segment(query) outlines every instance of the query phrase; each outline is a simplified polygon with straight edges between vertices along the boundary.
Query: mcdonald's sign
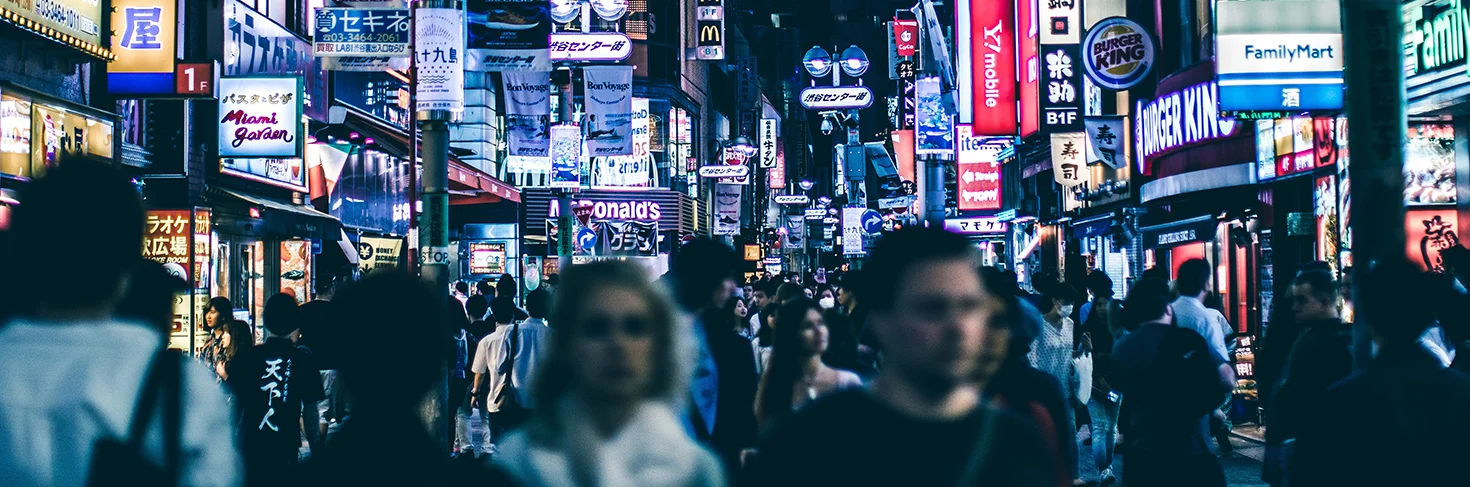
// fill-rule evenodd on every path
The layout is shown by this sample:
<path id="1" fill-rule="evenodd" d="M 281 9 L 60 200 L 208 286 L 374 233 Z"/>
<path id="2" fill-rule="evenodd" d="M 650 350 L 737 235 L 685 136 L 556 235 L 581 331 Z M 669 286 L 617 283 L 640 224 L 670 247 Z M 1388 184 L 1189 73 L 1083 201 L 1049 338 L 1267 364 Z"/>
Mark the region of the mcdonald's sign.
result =
<path id="1" fill-rule="evenodd" d="M 714 10 L 722 10 L 723 6 L 700 6 L 701 12 L 700 18 L 695 22 L 698 35 L 696 47 L 696 59 L 703 60 L 721 60 L 725 59 L 724 44 L 724 21 L 722 12 L 703 12 L 707 9 Z"/>

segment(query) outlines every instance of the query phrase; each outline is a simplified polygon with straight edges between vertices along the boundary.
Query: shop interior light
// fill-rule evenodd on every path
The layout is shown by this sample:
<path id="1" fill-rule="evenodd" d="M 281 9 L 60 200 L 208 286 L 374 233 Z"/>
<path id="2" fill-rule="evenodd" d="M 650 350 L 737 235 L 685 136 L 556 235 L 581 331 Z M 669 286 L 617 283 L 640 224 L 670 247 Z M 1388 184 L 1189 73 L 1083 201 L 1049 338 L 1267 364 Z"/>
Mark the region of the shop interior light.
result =
<path id="1" fill-rule="evenodd" d="M 364 140 L 365 145 L 374 145 L 375 143 L 375 139 L 371 137 L 369 137 Z"/>
<path id="2" fill-rule="evenodd" d="M 361 139 L 361 134 L 357 132 L 354 131 L 349 134 L 349 139 L 354 141 L 359 139 L 360 137 Z"/>
<path id="3" fill-rule="evenodd" d="M 844 73 L 850 76 L 855 77 L 861 76 L 867 72 L 870 63 L 867 55 L 862 49 L 854 45 L 853 44 L 842 52 L 842 68 Z"/>
<path id="4" fill-rule="evenodd" d="M 803 60 L 803 64 L 808 73 L 813 77 L 820 77 L 825 76 L 831 72 L 832 66 L 832 62 L 831 55 L 824 49 L 819 46 L 815 46 L 805 53 Z"/>

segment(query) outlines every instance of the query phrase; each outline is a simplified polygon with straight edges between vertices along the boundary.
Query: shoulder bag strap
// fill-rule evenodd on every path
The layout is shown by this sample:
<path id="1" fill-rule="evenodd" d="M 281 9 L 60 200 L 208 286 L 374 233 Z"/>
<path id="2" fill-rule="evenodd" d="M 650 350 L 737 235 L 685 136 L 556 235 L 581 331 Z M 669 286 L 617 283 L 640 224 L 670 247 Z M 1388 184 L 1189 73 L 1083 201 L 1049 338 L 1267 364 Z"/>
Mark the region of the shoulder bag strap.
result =
<path id="1" fill-rule="evenodd" d="M 511 329 L 507 338 L 510 341 L 509 346 L 509 352 L 503 361 L 499 372 L 503 374 L 509 374 L 513 373 L 514 367 L 515 357 L 518 351 L 519 345 L 519 331 L 520 322 L 516 322 Z M 506 384 L 513 385 L 508 377 Z"/>

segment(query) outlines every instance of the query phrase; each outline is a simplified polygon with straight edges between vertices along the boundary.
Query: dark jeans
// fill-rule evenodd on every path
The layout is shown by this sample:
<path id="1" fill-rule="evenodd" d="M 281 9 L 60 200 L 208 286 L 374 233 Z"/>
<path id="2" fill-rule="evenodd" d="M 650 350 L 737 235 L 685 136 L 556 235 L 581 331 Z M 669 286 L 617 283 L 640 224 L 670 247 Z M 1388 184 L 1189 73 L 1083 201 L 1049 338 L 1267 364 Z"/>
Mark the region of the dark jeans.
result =
<path id="1" fill-rule="evenodd" d="M 1123 484 L 1128 487 L 1227 487 L 1224 471 L 1217 458 L 1209 453 L 1186 455 L 1130 449 L 1123 459 Z"/>

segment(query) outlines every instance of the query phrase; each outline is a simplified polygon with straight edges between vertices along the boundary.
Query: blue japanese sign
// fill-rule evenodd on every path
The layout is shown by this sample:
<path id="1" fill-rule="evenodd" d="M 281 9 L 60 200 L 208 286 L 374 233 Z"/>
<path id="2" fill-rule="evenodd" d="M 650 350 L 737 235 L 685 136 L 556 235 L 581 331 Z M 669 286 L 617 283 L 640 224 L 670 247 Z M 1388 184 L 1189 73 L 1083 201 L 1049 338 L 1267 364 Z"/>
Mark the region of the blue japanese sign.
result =
<path id="1" fill-rule="evenodd" d="M 412 34 L 410 10 L 403 9 L 318 8 L 316 14 L 315 40 L 313 50 L 317 57 L 344 57 L 365 56 L 388 57 L 406 57 L 410 55 L 409 41 Z"/>

